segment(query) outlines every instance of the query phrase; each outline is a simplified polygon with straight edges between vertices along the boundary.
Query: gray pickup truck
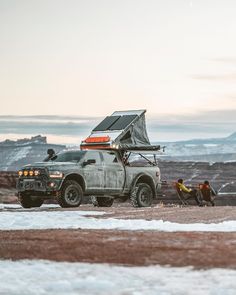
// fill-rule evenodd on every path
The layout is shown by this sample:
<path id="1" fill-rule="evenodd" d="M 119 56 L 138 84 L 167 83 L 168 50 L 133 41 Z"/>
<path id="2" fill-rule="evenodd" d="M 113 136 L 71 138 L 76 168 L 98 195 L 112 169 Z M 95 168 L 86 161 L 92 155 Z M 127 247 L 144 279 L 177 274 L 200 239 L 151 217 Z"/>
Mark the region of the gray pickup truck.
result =
<path id="1" fill-rule="evenodd" d="M 18 177 L 17 188 L 19 201 L 24 208 L 39 207 L 43 204 L 44 200 L 55 198 L 61 207 L 75 207 L 79 206 L 85 196 L 94 196 L 97 206 L 106 207 L 111 207 L 115 198 L 127 199 L 130 198 L 134 207 L 144 207 L 151 206 L 153 200 L 156 196 L 160 185 L 160 173 L 155 156 L 147 155 L 143 155 L 138 152 L 122 153 L 116 149 L 103 150 L 74 150 L 62 152 L 53 157 L 51 161 L 36 163 L 24 166 L 18 173 Z"/>

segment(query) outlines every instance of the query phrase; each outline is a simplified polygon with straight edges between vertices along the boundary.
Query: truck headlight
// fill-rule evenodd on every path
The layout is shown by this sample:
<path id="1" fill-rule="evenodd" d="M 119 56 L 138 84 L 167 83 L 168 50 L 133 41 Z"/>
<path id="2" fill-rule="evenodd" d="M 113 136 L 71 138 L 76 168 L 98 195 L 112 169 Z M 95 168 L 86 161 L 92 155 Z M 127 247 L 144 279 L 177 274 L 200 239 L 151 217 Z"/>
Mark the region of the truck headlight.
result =
<path id="1" fill-rule="evenodd" d="M 63 178 L 63 173 L 59 171 L 50 171 L 49 173 L 49 177 L 52 178 Z"/>
<path id="2" fill-rule="evenodd" d="M 18 170 L 18 175 L 20 178 L 23 174 L 23 171 L 21 170 L 19 172 Z"/>
<path id="3" fill-rule="evenodd" d="M 37 176 L 41 173 L 40 172 L 39 170 L 35 170 L 34 173 L 35 176 Z"/>

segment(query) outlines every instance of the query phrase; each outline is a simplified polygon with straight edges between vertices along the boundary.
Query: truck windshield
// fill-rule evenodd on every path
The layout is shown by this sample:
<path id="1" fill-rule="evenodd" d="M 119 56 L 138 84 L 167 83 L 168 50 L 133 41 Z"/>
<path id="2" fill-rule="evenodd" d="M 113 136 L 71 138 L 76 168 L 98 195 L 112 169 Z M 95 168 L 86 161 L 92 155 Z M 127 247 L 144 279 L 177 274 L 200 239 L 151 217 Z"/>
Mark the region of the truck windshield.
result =
<path id="1" fill-rule="evenodd" d="M 53 157 L 52 161 L 55 162 L 79 162 L 85 154 L 87 152 L 83 151 L 66 151 L 68 152 L 63 152 L 58 154 L 54 157 Z"/>

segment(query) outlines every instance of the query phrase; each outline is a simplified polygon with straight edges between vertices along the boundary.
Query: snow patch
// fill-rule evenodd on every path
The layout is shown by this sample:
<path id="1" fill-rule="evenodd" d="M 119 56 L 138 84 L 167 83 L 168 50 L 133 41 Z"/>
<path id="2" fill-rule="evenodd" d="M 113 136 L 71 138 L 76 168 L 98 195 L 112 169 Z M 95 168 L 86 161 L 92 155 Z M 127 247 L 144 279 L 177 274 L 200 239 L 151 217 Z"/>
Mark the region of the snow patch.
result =
<path id="1" fill-rule="evenodd" d="M 27 156 L 27 155 L 31 149 L 32 148 L 31 146 L 28 146 L 24 147 L 23 148 L 21 147 L 16 149 L 16 152 L 13 159 L 11 163 L 12 163 L 21 159 Z"/>
<path id="2" fill-rule="evenodd" d="M 20 204 L 5 204 L 1 203 L 0 205 L 0 209 L 20 209 L 24 210 Z M 32 208 L 32 210 L 38 210 L 36 209 L 41 210 L 43 208 L 60 208 L 60 206 L 56 204 L 45 204 L 43 205 L 39 208 Z M 27 210 L 29 210 L 28 208 Z"/>
<path id="3" fill-rule="evenodd" d="M 186 144 L 183 146 L 188 147 L 196 147 L 198 145 L 194 144 Z"/>
<path id="4" fill-rule="evenodd" d="M 39 229 L 101 229 L 106 230 L 110 229 L 127 230 L 151 230 L 171 232 L 182 231 L 193 231 L 216 232 L 236 232 L 236 221 L 226 221 L 219 223 L 206 224 L 202 223 L 182 224 L 159 220 L 130 219 L 127 220 L 111 218 L 102 218 L 86 217 L 92 215 L 104 215 L 106 212 L 90 211 L 24 211 L 26 210 L 18 212 L 12 211 L 10 212 L 2 211 L 0 215 L 0 230 L 16 230 Z"/>
<path id="5" fill-rule="evenodd" d="M 236 270 L 222 269 L 198 270 L 194 270 L 190 267 L 181 267 L 183 268 L 158 266 L 138 267 L 117 266 L 105 264 L 74 263 L 60 262 L 54 262 L 39 260 L 28 260 L 12 261 L 6 260 L 0 261 L 1 277 L 1 289 L 0 294 L 17 295 L 30 295 L 59 294 L 74 295 L 81 294 L 88 295 L 97 294 L 122 295 L 126 294 L 147 295 L 168 295 L 184 294 L 195 295 L 211 294 L 218 295 L 231 295 L 235 294 L 236 286 Z"/>
<path id="6" fill-rule="evenodd" d="M 216 144 L 203 144 L 204 147 L 210 147 L 211 148 L 212 147 L 216 147 L 220 145 Z"/>

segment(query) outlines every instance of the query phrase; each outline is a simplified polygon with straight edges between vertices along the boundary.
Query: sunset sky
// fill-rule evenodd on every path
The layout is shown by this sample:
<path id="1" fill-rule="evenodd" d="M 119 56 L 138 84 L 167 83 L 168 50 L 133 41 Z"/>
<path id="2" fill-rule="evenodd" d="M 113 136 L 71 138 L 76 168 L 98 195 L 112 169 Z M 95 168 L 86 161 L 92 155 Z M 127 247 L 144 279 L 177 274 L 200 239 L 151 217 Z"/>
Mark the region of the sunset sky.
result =
<path id="1" fill-rule="evenodd" d="M 236 0 L 88 0 L 84 1 L 78 0 L 0 0 L 0 115 L 54 115 L 96 117 L 108 115 L 115 110 L 138 109 L 147 109 L 149 120 L 173 126 L 171 133 L 175 134 L 176 123 L 185 126 L 193 124 L 201 126 L 195 133 L 200 136 L 228 134 L 236 130 L 236 16 Z M 209 124 L 216 127 L 207 131 Z M 186 137 L 192 137 L 191 129 Z M 224 126 L 221 131 L 218 126 Z"/>

